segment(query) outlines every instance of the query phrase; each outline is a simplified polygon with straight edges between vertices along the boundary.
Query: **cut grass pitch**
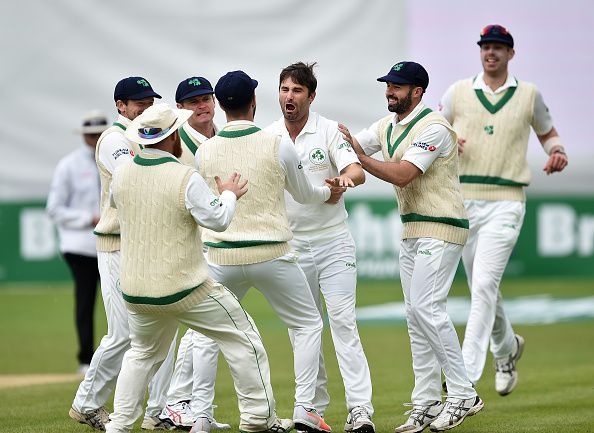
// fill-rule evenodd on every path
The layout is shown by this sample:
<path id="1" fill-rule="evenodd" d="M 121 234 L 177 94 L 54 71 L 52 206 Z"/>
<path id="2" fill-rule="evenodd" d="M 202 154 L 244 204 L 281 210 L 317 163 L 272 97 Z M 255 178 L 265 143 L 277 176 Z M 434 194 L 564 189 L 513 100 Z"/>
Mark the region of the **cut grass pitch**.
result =
<path id="1" fill-rule="evenodd" d="M 553 325 L 515 327 L 526 339 L 526 350 L 519 364 L 520 383 L 516 391 L 504 398 L 495 393 L 492 360 L 488 360 L 484 375 L 476 388 L 485 402 L 485 409 L 454 430 L 461 432 L 594 432 L 594 322 L 573 322 Z M 55 287 L 17 286 L 0 288 L 0 374 L 72 373 L 77 367 L 71 290 L 64 285 Z M 403 403 L 409 401 L 413 383 L 408 336 L 404 325 L 361 325 L 360 332 L 370 366 L 374 390 L 375 422 L 378 433 L 393 431 L 394 426 L 405 420 Z M 69 419 L 67 413 L 78 384 L 74 382 L 7 388 L 0 388 L 0 432 L 77 432 L 84 433 L 92 430 Z M 294 387 L 292 368 L 292 355 L 286 331 L 258 292 L 250 291 L 243 305 L 254 316 L 262 334 L 270 359 L 273 385 L 279 416 L 291 417 Z M 557 297 L 576 297 L 592 295 L 594 288 L 593 280 L 506 280 L 502 286 L 504 296 L 511 297 L 547 293 Z M 324 336 L 326 361 L 332 400 L 325 417 L 335 433 L 342 431 L 346 415 L 344 392 L 329 332 L 326 328 Z M 232 383 L 225 363 L 221 361 L 216 390 L 216 418 L 230 423 L 237 432 L 238 412 Z M 391 283 L 366 283 L 359 286 L 359 306 L 402 300 L 398 281 Z M 101 300 L 98 298 L 96 338 L 98 342 L 105 329 L 105 321 Z M 468 292 L 461 279 L 455 283 L 452 294 L 460 297 Z"/>

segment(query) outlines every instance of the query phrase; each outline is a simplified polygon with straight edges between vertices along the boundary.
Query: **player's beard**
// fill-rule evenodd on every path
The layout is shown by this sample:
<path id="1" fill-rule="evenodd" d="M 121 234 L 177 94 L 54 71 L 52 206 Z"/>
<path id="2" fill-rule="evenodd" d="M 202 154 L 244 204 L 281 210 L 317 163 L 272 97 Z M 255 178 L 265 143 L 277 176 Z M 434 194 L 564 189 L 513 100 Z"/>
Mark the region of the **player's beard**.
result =
<path id="1" fill-rule="evenodd" d="M 173 151 L 173 155 L 177 158 L 181 157 L 182 153 L 182 150 L 180 137 L 178 133 L 176 131 L 176 140 L 174 144 Z"/>
<path id="2" fill-rule="evenodd" d="M 409 110 L 412 105 L 412 95 L 413 89 L 412 86 L 407 95 L 404 99 L 398 101 L 394 104 L 388 105 L 388 109 L 390 112 L 394 112 L 399 115 L 405 113 Z"/>

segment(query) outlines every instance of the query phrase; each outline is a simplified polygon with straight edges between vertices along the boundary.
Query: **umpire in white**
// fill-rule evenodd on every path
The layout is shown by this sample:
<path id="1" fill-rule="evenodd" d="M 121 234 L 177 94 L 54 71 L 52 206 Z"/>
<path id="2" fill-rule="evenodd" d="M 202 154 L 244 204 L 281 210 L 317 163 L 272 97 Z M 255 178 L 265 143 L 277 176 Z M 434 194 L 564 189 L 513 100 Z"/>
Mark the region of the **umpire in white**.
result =
<path id="1" fill-rule="evenodd" d="M 130 431 L 143 410 L 141 406 L 148 380 L 166 357 L 180 322 L 216 340 L 229 364 L 237 392 L 241 419 L 240 430 L 248 432 L 272 430 L 281 433 L 292 428 L 291 420 L 280 421 L 276 417 L 267 356 L 255 325 L 231 293 L 210 278 L 202 249 L 200 226 L 221 232 L 229 226 L 235 212 L 235 203 L 247 190 L 246 181 L 240 182 L 240 175 L 233 173 L 227 182 L 215 181 L 221 196 L 214 195 L 200 175 L 192 168 L 180 163 L 178 159 L 182 152 L 178 130 L 193 112 L 173 109 L 166 104 L 159 104 L 149 108 L 132 122 L 126 132 L 127 138 L 145 147 L 130 163 L 122 165 L 114 171 L 111 204 L 117 208 L 121 231 L 121 288 L 129 315 L 131 347 L 125 354 L 115 393 L 114 412 L 105 428 L 109 433 Z M 205 431 L 200 425 L 194 431 Z"/>

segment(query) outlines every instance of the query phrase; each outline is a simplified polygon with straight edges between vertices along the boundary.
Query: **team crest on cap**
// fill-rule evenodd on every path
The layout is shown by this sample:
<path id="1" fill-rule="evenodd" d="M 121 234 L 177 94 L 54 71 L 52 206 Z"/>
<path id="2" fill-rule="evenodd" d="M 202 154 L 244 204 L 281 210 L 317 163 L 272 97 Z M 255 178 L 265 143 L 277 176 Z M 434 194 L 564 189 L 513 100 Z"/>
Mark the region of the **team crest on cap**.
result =
<path id="1" fill-rule="evenodd" d="M 398 72 L 404 67 L 404 64 L 402 63 L 398 63 L 396 64 L 391 68 L 394 70 Z"/>
<path id="2" fill-rule="evenodd" d="M 200 86 L 201 84 L 201 82 L 196 78 L 194 78 L 190 80 L 189 79 L 188 84 L 191 85 L 196 86 Z"/>
<path id="3" fill-rule="evenodd" d="M 143 79 L 139 79 L 141 80 L 137 80 L 137 84 L 141 85 L 145 87 L 149 87 L 149 83 L 145 80 Z"/>
<path id="4" fill-rule="evenodd" d="M 316 165 L 319 165 L 324 163 L 326 159 L 326 155 L 324 151 L 323 150 L 319 148 L 314 148 L 310 153 L 309 158 L 312 163 Z"/>

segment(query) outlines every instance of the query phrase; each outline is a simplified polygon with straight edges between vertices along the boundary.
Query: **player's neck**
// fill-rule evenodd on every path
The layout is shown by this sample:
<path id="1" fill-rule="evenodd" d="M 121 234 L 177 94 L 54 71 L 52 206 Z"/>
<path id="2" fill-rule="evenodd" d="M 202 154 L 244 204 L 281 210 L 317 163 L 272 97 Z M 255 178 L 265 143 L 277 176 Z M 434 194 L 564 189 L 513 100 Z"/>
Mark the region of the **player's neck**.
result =
<path id="1" fill-rule="evenodd" d="M 296 138 L 303 129 L 308 121 L 309 113 L 308 115 L 297 121 L 293 121 L 291 122 L 286 119 L 284 120 L 287 130 L 292 141 L 295 142 Z"/>
<path id="2" fill-rule="evenodd" d="M 193 124 L 192 122 L 188 122 L 191 127 L 198 132 L 204 136 L 208 138 L 214 137 L 215 133 L 215 129 L 213 121 L 206 123 Z"/>
<path id="3" fill-rule="evenodd" d="M 483 75 L 483 80 L 488 87 L 494 91 L 504 85 L 508 77 L 508 72 L 506 68 L 505 70 L 498 72 L 491 72 L 489 73 L 485 71 Z"/>

